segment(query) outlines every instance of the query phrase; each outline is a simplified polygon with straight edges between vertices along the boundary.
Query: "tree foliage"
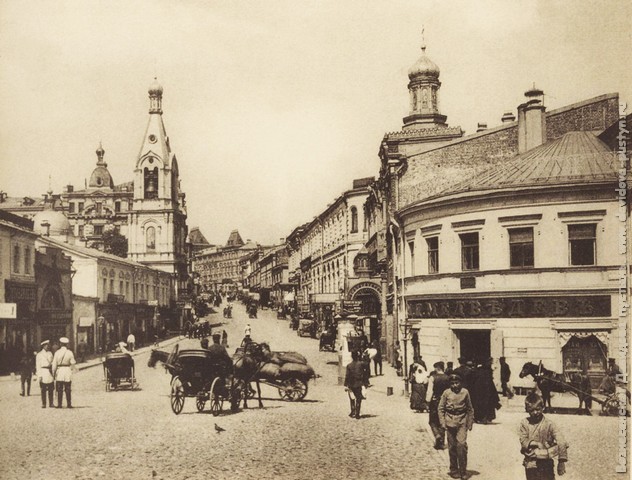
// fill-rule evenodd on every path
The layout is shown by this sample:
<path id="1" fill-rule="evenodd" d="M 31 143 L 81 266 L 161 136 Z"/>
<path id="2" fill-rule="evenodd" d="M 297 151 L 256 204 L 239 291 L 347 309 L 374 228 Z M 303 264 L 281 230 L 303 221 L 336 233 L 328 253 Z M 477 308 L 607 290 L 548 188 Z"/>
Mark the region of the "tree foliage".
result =
<path id="1" fill-rule="evenodd" d="M 123 258 L 127 258 L 128 247 L 128 243 L 126 237 L 121 234 L 118 229 L 114 229 L 103 232 L 102 239 L 104 248 L 104 252 L 118 256 Z"/>

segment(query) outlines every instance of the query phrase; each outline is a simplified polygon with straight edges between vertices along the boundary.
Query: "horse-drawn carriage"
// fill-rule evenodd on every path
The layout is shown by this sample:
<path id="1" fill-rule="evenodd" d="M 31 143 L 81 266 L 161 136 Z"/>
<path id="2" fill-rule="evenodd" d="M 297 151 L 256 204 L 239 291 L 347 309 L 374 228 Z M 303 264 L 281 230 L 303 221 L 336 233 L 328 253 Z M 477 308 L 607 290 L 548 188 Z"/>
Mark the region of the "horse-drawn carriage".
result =
<path id="1" fill-rule="evenodd" d="M 137 388 L 138 384 L 135 377 L 135 367 L 133 357 L 128 353 L 108 353 L 103 363 L 105 386 L 106 391 L 116 390 L 122 387 L 128 387 L 133 390 Z"/>
<path id="2" fill-rule="evenodd" d="M 545 409 L 551 410 L 551 392 L 571 393 L 579 398 L 579 412 L 584 404 L 585 410 L 589 413 L 593 401 L 601 405 L 602 415 L 617 416 L 623 410 L 630 416 L 630 391 L 626 389 L 612 392 L 600 397 L 593 395 L 588 378 L 584 375 L 578 373 L 574 374 L 562 374 L 546 369 L 540 360 L 539 365 L 531 362 L 525 362 L 519 375 L 520 379 L 529 376 L 533 378 L 542 394 Z"/>
<path id="3" fill-rule="evenodd" d="M 237 411 L 244 389 L 244 384 L 233 376 L 230 367 L 218 362 L 213 358 L 208 350 L 198 349 L 178 350 L 177 346 L 164 363 L 166 368 L 172 376 L 170 384 L 170 401 L 172 410 L 176 415 L 182 412 L 186 397 L 195 398 L 197 410 L 201 413 L 204 409 L 207 401 L 209 401 L 212 414 L 216 416 L 221 413 L 224 401 L 229 401 L 232 411 Z"/>
<path id="4" fill-rule="evenodd" d="M 316 377 L 314 370 L 307 362 L 304 356 L 296 352 L 272 352 L 267 344 L 251 342 L 245 347 L 238 348 L 234 358 L 247 354 L 257 362 L 258 367 L 250 380 L 259 384 L 265 384 L 277 388 L 279 396 L 283 399 L 289 401 L 299 401 L 304 399 L 308 392 L 308 384 L 309 380 Z M 245 392 L 248 399 L 254 397 L 256 392 L 249 384 Z"/>

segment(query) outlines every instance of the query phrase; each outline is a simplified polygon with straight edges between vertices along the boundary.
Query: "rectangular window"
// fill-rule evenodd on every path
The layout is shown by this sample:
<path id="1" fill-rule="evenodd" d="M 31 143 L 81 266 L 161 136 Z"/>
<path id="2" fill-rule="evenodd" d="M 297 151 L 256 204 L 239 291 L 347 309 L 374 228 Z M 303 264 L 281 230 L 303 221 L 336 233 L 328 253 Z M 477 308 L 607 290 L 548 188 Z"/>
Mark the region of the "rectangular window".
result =
<path id="1" fill-rule="evenodd" d="M 94 228 L 94 235 L 97 236 L 101 236 L 103 233 L 103 226 L 101 225 L 95 225 Z"/>
<path id="2" fill-rule="evenodd" d="M 462 249 L 462 270 L 479 270 L 479 236 L 477 231 L 473 233 L 468 233 L 460 234 Z"/>
<path id="3" fill-rule="evenodd" d="M 20 268 L 20 258 L 21 258 L 19 245 L 15 245 L 14 247 L 13 258 L 13 272 L 15 273 L 19 273 L 20 271 L 19 266 Z"/>
<path id="4" fill-rule="evenodd" d="M 102 281 L 103 295 L 103 300 L 105 301 L 107 298 L 107 279 L 105 278 L 104 277 Z"/>
<path id="5" fill-rule="evenodd" d="M 124 294 L 123 285 L 123 281 L 121 281 L 123 280 L 119 281 L 119 294 L 122 295 Z"/>
<path id="6" fill-rule="evenodd" d="M 84 209 L 84 202 L 79 202 L 78 205 L 78 213 L 81 213 Z"/>
<path id="7" fill-rule="evenodd" d="M 415 246 L 414 241 L 412 242 L 408 242 L 409 251 L 410 255 L 410 276 L 414 276 L 415 274 Z"/>
<path id="8" fill-rule="evenodd" d="M 428 273 L 439 273 L 439 250 L 438 237 L 431 237 L 426 239 L 428 251 Z"/>
<path id="9" fill-rule="evenodd" d="M 114 293 L 114 280 L 112 279 L 110 279 L 109 288 L 110 293 Z"/>
<path id="10" fill-rule="evenodd" d="M 115 211 L 116 213 L 120 213 L 121 211 L 121 204 L 118 200 L 116 203 L 115 201 Z"/>
<path id="11" fill-rule="evenodd" d="M 79 225 L 78 228 L 78 236 L 81 237 L 79 238 L 84 237 L 84 225 Z"/>
<path id="12" fill-rule="evenodd" d="M 24 273 L 28 275 L 32 274 L 31 273 L 31 252 L 30 248 L 26 247 L 25 249 L 24 256 Z"/>
<path id="13" fill-rule="evenodd" d="M 521 228 L 509 229 L 510 265 L 511 268 L 534 267 L 534 251 L 533 228 L 529 227 L 530 228 Z"/>
<path id="14" fill-rule="evenodd" d="M 569 239 L 569 243 L 570 265 L 596 265 L 595 251 L 596 243 L 596 224 L 579 224 L 577 225 L 568 225 Z"/>
<path id="15" fill-rule="evenodd" d="M 130 301 L 129 298 L 129 283 L 127 280 L 125 283 L 125 292 L 126 298 L 128 302 Z"/>
<path id="16" fill-rule="evenodd" d="M 75 204 L 74 202 L 70 202 L 68 205 L 68 212 L 72 214 L 75 213 Z"/>

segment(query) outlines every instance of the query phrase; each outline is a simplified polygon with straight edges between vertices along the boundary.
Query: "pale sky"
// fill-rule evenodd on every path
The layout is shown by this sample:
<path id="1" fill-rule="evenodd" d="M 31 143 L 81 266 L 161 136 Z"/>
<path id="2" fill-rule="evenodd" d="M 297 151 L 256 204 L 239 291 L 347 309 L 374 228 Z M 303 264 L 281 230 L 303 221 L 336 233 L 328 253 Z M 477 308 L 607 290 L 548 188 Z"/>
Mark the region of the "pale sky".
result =
<path id="1" fill-rule="evenodd" d="M 378 149 L 384 133 L 400 130 L 408 109 L 407 72 L 420 55 L 421 31 L 424 25 L 428 56 L 441 67 L 440 107 L 449 124 L 473 133 L 479 120 L 496 127 L 504 111 L 515 109 L 532 83 L 544 90 L 548 110 L 606 93 L 619 92 L 622 99 L 632 100 L 632 72 L 630 56 L 632 14 L 629 0 L 580 1 L 556 0 L 528 1 L 309 1 L 305 0 L 215 1 L 0 1 L 0 189 L 12 196 L 39 196 L 48 189 L 50 175 L 53 190 L 58 193 L 68 182 L 81 189 L 96 163 L 95 149 L 102 140 L 107 164 L 116 184 L 130 181 L 148 118 L 147 89 L 156 75 L 164 88 L 163 117 L 172 147 L 179 161 L 182 187 L 187 196 L 189 227 L 198 225 L 211 243 L 225 243 L 232 229 L 238 229 L 243 238 L 266 244 L 277 243 L 297 226 L 312 219 L 358 178 L 379 175 Z"/>

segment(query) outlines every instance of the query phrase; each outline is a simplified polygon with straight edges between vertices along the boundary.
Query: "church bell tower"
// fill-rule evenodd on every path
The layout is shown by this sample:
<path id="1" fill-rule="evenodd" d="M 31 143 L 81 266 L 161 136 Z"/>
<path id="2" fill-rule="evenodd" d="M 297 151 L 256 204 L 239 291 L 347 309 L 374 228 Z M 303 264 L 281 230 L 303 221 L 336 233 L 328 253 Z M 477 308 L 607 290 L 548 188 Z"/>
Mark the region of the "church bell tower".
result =
<path id="1" fill-rule="evenodd" d="M 174 274 L 177 279 L 177 288 L 179 292 L 186 288 L 187 278 L 187 265 L 185 240 L 187 235 L 185 196 L 180 190 L 180 184 L 177 159 L 171 150 L 162 117 L 162 101 L 163 87 L 155 80 L 149 89 L 149 119 L 136 162 L 134 173 L 134 191 L 133 204 L 129 221 L 129 259 Z"/>

